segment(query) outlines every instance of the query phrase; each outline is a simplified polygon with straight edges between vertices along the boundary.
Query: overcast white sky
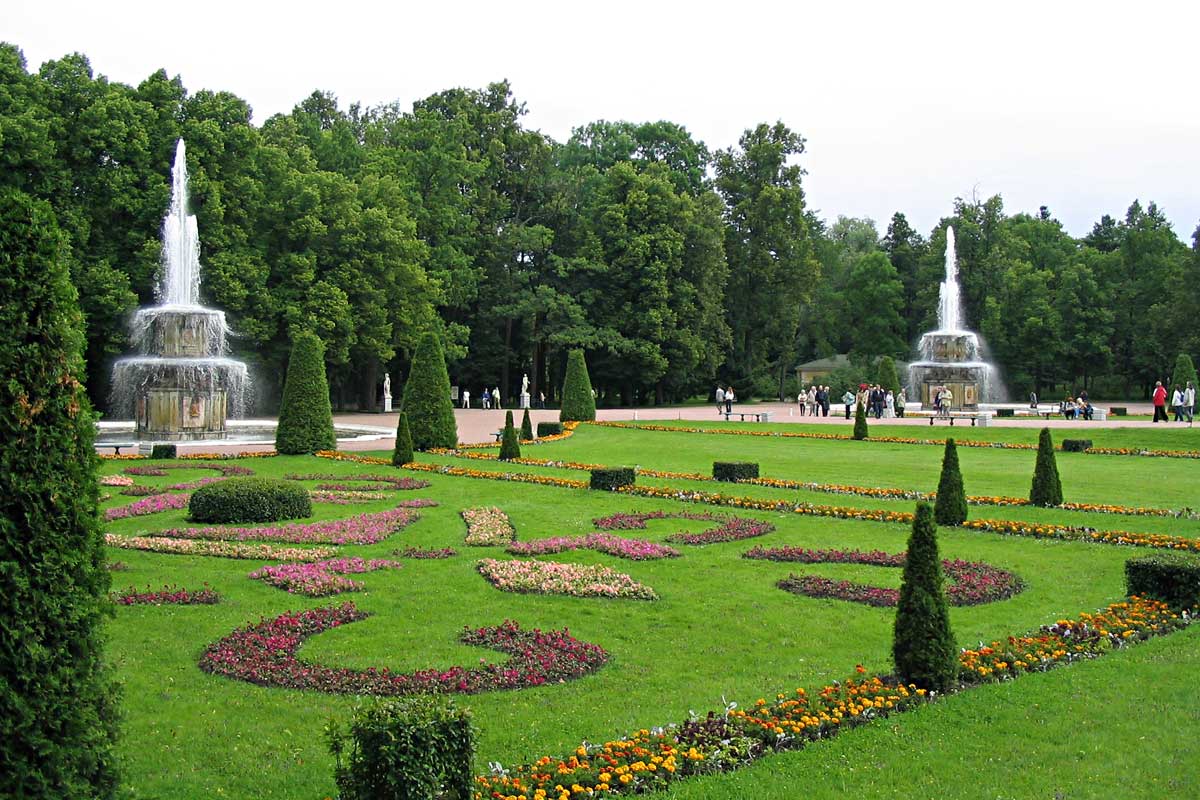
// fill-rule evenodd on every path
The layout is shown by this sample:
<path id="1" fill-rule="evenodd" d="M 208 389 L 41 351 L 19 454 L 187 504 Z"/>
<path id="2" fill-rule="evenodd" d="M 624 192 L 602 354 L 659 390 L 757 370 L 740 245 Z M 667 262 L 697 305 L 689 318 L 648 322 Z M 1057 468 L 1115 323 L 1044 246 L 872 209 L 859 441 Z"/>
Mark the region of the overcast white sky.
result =
<path id="1" fill-rule="evenodd" d="M 1008 211 L 1034 211 L 1045 203 L 1073 234 L 1083 235 L 1104 212 L 1120 217 L 1134 198 L 1157 201 L 1187 242 L 1200 219 L 1198 2 L 1053 0 L 993 2 L 723 2 L 475 2 L 189 2 L 6 0 L 0 8 L 0 38 L 22 47 L 31 69 L 75 50 L 87 54 L 96 72 L 133 86 L 159 68 L 182 78 L 188 90 L 228 90 L 250 102 L 257 123 L 296 104 L 315 89 L 334 91 L 342 103 L 410 102 L 449 87 L 479 87 L 506 77 L 529 110 L 525 123 L 561 141 L 589 120 L 672 120 L 716 150 L 735 144 L 742 130 L 759 122 L 781 120 L 808 139 L 804 165 L 809 203 L 828 220 L 840 215 L 872 217 L 883 233 L 893 211 L 902 210 L 916 229 L 927 234 L 958 196 L 1002 194 Z"/>

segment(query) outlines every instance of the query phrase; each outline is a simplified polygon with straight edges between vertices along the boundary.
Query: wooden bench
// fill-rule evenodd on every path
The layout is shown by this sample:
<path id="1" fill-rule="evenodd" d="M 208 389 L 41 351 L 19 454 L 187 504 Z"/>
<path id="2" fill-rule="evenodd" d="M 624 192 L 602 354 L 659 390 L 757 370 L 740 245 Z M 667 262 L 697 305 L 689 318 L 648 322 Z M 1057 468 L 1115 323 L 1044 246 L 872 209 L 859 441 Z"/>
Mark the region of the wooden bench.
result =
<path id="1" fill-rule="evenodd" d="M 102 448 L 112 448 L 114 452 L 114 455 L 120 455 L 121 448 L 134 448 L 138 447 L 138 442 L 122 442 L 120 443 L 95 443 L 94 447 L 98 450 Z"/>
<path id="2" fill-rule="evenodd" d="M 769 422 L 773 412 L 767 411 L 765 412 L 721 412 L 728 422 L 733 415 L 739 416 L 740 421 L 745 421 L 747 417 L 753 417 L 756 422 Z"/>
<path id="3" fill-rule="evenodd" d="M 983 419 L 985 426 L 989 420 L 990 422 L 991 414 L 986 412 L 944 412 L 929 417 L 929 421 L 931 426 L 938 420 L 948 420 L 950 425 L 953 426 L 956 419 L 970 419 L 973 427 L 979 419 Z"/>
<path id="4" fill-rule="evenodd" d="M 494 432 L 493 434 L 496 442 L 501 442 L 504 434 L 504 430 L 502 429 Z"/>

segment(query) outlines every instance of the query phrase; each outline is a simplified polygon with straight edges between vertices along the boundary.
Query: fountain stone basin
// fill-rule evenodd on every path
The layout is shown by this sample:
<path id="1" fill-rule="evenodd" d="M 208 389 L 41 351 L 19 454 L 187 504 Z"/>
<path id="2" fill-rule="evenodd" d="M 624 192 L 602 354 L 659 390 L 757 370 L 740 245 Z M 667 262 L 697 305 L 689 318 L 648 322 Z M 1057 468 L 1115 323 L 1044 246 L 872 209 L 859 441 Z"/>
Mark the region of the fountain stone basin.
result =
<path id="1" fill-rule="evenodd" d="M 139 309 L 135 314 L 131 328 L 131 337 L 138 352 L 144 355 L 161 355 L 165 357 L 180 357 L 195 358 L 216 357 L 223 353 L 229 329 L 223 311 L 199 306 L 159 306 Z"/>

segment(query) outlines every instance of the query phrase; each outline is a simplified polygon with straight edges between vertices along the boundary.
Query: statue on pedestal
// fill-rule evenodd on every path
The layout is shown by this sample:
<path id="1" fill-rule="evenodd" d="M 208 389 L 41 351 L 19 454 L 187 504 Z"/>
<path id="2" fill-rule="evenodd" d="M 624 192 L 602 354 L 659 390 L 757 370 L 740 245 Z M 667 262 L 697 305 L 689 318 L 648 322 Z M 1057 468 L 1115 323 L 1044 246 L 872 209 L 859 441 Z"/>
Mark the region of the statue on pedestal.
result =
<path id="1" fill-rule="evenodd" d="M 384 412 L 389 414 L 392 410 L 392 400 L 390 374 L 386 373 L 383 384 L 383 390 Z"/>

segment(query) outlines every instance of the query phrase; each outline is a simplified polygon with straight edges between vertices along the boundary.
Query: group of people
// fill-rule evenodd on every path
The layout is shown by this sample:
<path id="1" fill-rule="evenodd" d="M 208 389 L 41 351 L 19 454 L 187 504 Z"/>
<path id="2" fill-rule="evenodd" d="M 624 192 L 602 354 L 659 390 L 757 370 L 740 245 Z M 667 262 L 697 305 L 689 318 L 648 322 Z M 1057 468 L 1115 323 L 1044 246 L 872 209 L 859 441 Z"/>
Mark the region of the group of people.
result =
<path id="1" fill-rule="evenodd" d="M 953 407 L 954 397 L 952 391 L 947 387 L 944 386 L 935 388 L 931 393 L 933 406 L 936 414 L 940 415 L 948 415 Z"/>
<path id="2" fill-rule="evenodd" d="M 866 412 L 878 419 L 903 417 L 906 401 L 903 387 L 896 393 L 877 384 L 872 385 L 860 384 L 859 391 L 854 397 L 854 402 L 863 404 Z M 849 406 L 847 406 L 847 418 L 849 418 Z"/>
<path id="3" fill-rule="evenodd" d="M 485 387 L 480 398 L 481 408 L 486 409 L 503 409 L 502 396 L 498 387 L 492 390 Z M 465 409 L 471 408 L 471 395 L 469 391 L 465 389 L 460 392 L 461 407 Z"/>
<path id="4" fill-rule="evenodd" d="M 799 415 L 820 416 L 828 416 L 831 403 L 831 391 L 829 386 L 820 386 L 812 385 L 807 391 L 801 390 L 797 397 L 799 408 Z"/>
<path id="5" fill-rule="evenodd" d="M 714 395 L 718 414 L 727 414 L 732 413 L 732 405 L 736 398 L 733 386 L 725 387 L 717 385 Z"/>
<path id="6" fill-rule="evenodd" d="M 1060 404 L 1060 411 L 1067 420 L 1075 419 L 1093 420 L 1094 410 L 1086 390 L 1080 391 L 1077 397 L 1067 396 Z"/>
<path id="7" fill-rule="evenodd" d="M 1188 381 L 1185 386 L 1176 386 L 1171 394 L 1170 402 L 1174 413 L 1174 421 L 1192 424 L 1195 412 L 1196 390 L 1193 382 Z M 1161 381 L 1157 381 L 1152 396 L 1154 411 L 1153 422 L 1168 421 L 1166 409 L 1168 391 Z"/>

